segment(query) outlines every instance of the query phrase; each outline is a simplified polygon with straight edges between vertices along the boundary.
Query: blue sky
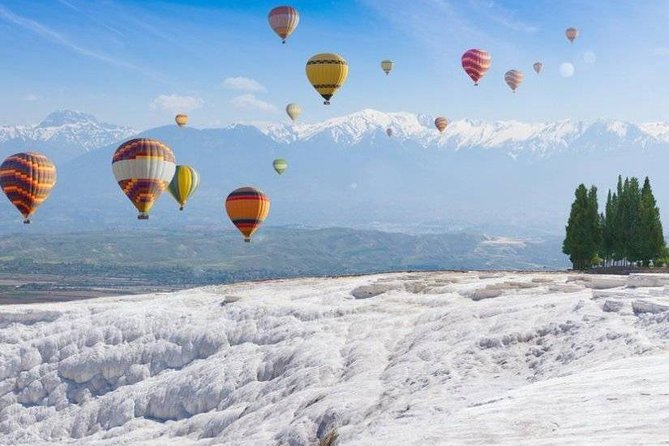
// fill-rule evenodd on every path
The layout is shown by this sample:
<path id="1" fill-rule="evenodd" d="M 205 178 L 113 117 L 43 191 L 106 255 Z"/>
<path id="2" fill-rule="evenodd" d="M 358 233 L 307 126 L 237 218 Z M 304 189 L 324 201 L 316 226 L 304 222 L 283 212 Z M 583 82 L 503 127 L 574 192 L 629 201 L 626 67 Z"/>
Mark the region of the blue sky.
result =
<path id="1" fill-rule="evenodd" d="M 300 26 L 285 46 L 267 25 L 267 12 L 279 3 L 260 1 L 220 1 L 20 0 L 0 3 L 0 56 L 4 62 L 0 85 L 0 124 L 36 122 L 52 110 L 66 108 L 91 112 L 103 120 L 142 129 L 171 122 L 175 110 L 187 110 L 195 127 L 221 126 L 235 121 L 286 120 L 283 109 L 287 102 L 300 102 L 306 121 L 314 121 L 367 108 L 445 115 L 452 119 L 512 119 L 528 121 L 613 118 L 637 122 L 669 120 L 669 0 L 612 0 L 418 0 L 292 1 L 301 14 Z M 304 63 L 317 52 L 336 52 L 348 59 L 350 78 L 327 108 L 305 79 Z M 473 87 L 459 65 L 462 52 L 473 47 L 487 49 L 492 55 L 492 67 L 478 88 Z M 515 96 L 502 80 L 505 71 L 514 67 L 525 72 L 525 81 Z M 572 46 L 564 37 L 565 27 L 577 26 L 582 34 Z M 387 78 L 379 67 L 380 59 L 393 58 L 397 67 Z M 558 66 L 566 61 L 576 66 L 573 78 L 561 77 Z M 546 65 L 543 75 L 535 76 L 531 64 L 539 59 Z"/>

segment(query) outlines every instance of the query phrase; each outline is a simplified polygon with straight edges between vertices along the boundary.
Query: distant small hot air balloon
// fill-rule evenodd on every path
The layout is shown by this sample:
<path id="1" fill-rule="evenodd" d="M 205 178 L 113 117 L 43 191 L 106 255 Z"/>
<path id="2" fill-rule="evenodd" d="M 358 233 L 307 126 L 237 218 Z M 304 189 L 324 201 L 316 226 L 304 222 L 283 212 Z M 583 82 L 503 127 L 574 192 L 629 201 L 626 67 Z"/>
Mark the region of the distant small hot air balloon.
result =
<path id="1" fill-rule="evenodd" d="M 394 63 L 392 60 L 385 60 L 381 61 L 381 67 L 386 74 L 387 75 L 392 71 Z"/>
<path id="2" fill-rule="evenodd" d="M 268 216 L 270 207 L 270 200 L 263 192 L 253 187 L 243 187 L 235 190 L 226 198 L 226 210 L 228 215 L 232 222 L 244 236 L 245 242 L 250 242 L 251 237 Z"/>
<path id="3" fill-rule="evenodd" d="M 286 44 L 286 39 L 294 32 L 299 23 L 299 14 L 297 10 L 290 6 L 280 6 L 273 9 L 269 12 L 268 19 L 270 25 L 277 35 L 282 39 L 282 43 Z"/>
<path id="4" fill-rule="evenodd" d="M 175 117 L 175 121 L 178 126 L 180 127 L 184 127 L 188 122 L 188 116 L 184 114 L 177 114 Z"/>
<path id="5" fill-rule="evenodd" d="M 23 216 L 25 224 L 29 224 L 31 217 L 36 210 L 48 197 L 56 182 L 56 167 L 45 155 L 33 152 L 19 153 L 9 156 L 0 166 L 0 186 L 7 197 Z"/>
<path id="6" fill-rule="evenodd" d="M 287 161 L 284 159 L 279 158 L 273 161 L 273 166 L 275 171 L 280 175 L 284 173 L 288 166 Z"/>
<path id="7" fill-rule="evenodd" d="M 191 167 L 186 165 L 177 165 L 174 175 L 168 187 L 168 190 L 180 206 L 180 210 L 183 210 L 188 200 L 198 188 L 200 179 L 197 171 Z"/>
<path id="8" fill-rule="evenodd" d="M 577 37 L 578 37 L 579 33 L 579 32 L 576 28 L 570 27 L 565 30 L 565 34 L 568 40 L 569 40 L 572 44 Z"/>
<path id="9" fill-rule="evenodd" d="M 434 122 L 435 127 L 437 128 L 440 133 L 443 133 L 447 127 L 448 126 L 448 122 L 447 118 L 443 117 L 437 117 Z"/>
<path id="10" fill-rule="evenodd" d="M 515 94 L 515 92 L 519 85 L 523 82 L 524 76 L 522 72 L 518 70 L 513 69 L 506 72 L 504 77 L 507 84 L 511 89 Z"/>
<path id="11" fill-rule="evenodd" d="M 387 136 L 390 137 L 393 135 L 393 129 L 391 128 L 387 128 L 386 131 Z"/>
<path id="12" fill-rule="evenodd" d="M 294 122 L 298 119 L 302 112 L 301 108 L 298 104 L 294 103 L 291 103 L 286 106 L 286 112 L 292 121 Z"/>
<path id="13" fill-rule="evenodd" d="M 142 138 L 130 140 L 120 145 L 112 157 L 112 170 L 117 181 L 122 190 L 139 211 L 138 219 L 145 220 L 149 218 L 149 211 L 173 178 L 176 170 L 176 162 L 174 154 L 168 146 L 157 140 Z"/>
<path id="14" fill-rule="evenodd" d="M 327 53 L 322 53 L 314 56 L 309 59 L 306 65 L 306 74 L 309 81 L 316 90 L 325 100 L 324 104 L 329 106 L 331 98 L 335 93 L 345 82 L 348 74 L 348 65 L 345 59 L 337 54 Z"/>
<path id="15" fill-rule="evenodd" d="M 474 85 L 477 85 L 480 80 L 485 74 L 489 68 L 491 63 L 491 56 L 487 51 L 479 49 L 470 49 L 464 53 L 461 59 L 463 69 L 470 77 L 474 81 Z"/>
<path id="16" fill-rule="evenodd" d="M 537 62 L 533 64 L 533 67 L 536 73 L 539 74 L 541 73 L 543 66 L 544 65 L 540 62 Z"/>

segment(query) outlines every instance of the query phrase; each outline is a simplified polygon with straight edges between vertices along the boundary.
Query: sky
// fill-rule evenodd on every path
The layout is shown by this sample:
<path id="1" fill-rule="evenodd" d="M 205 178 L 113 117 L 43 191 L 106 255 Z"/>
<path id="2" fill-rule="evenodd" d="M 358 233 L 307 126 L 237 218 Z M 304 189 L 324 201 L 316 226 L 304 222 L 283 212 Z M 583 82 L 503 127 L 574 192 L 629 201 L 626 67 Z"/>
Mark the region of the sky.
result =
<path id="1" fill-rule="evenodd" d="M 369 108 L 390 112 L 399 111 L 440 115 L 455 119 L 530 121 L 620 119 L 634 122 L 669 121 L 669 0 L 407 0 L 291 1 L 301 14 L 300 25 L 284 46 L 267 24 L 267 12 L 279 3 L 263 1 L 49 0 L 37 1 L 11 0 L 0 2 L 0 57 L 4 62 L 0 77 L 0 125 L 35 123 L 55 109 L 72 109 L 91 113 L 104 121 L 143 129 L 171 123 L 175 112 L 188 112 L 194 127 L 220 127 L 233 122 L 286 121 L 284 106 L 291 101 L 301 104 L 304 121 L 312 122 Z M 304 70 L 307 59 L 319 52 L 336 52 L 349 61 L 349 78 L 327 108 L 308 82 Z M 479 87 L 474 87 L 460 66 L 460 55 L 469 48 L 484 48 L 492 54 L 492 65 Z M 525 81 L 514 95 L 504 82 L 504 73 L 511 68 L 525 72 Z M 563 31 L 572 25 L 580 30 L 580 37 L 570 45 Z M 396 63 L 393 72 L 386 77 L 378 63 L 388 57 Z M 561 75 L 560 64 L 573 63 L 574 76 Z M 538 76 L 531 69 L 534 61 L 544 62 L 544 72 Z"/>

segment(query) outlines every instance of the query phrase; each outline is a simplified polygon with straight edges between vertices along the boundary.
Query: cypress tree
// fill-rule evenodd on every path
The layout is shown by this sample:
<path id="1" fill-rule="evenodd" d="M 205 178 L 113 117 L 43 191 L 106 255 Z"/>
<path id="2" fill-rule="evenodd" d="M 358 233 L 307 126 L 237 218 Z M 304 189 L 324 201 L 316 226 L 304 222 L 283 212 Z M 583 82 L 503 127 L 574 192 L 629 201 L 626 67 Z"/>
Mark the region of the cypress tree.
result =
<path id="1" fill-rule="evenodd" d="M 627 208 L 626 212 L 625 229 L 627 249 L 626 250 L 626 257 L 629 261 L 636 262 L 642 259 L 641 248 L 640 215 L 641 195 L 638 179 L 634 177 L 630 177 L 626 191 L 628 198 L 626 204 Z"/>
<path id="2" fill-rule="evenodd" d="M 639 248 L 640 258 L 643 262 L 644 266 L 648 266 L 651 260 L 657 259 L 663 255 L 666 248 L 660 216 L 659 208 L 657 207 L 648 176 L 646 177 L 643 186 L 641 190 L 639 208 Z"/>
<path id="3" fill-rule="evenodd" d="M 566 235 L 563 245 L 563 252 L 570 256 L 574 269 L 585 269 L 590 267 L 600 245 L 600 234 L 599 217 L 597 209 L 596 187 L 593 186 L 589 192 L 584 184 L 580 184 L 575 192 L 575 199 L 572 205 L 568 223 L 566 227 Z"/>

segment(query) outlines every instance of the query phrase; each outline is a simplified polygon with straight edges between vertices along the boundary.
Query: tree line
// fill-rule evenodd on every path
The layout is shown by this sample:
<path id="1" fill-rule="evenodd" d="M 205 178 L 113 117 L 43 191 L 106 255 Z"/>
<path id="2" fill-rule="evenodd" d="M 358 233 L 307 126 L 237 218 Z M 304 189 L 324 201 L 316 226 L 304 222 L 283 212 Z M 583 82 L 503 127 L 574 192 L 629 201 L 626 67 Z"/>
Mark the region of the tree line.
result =
<path id="1" fill-rule="evenodd" d="M 615 192 L 609 189 L 604 212 L 600 214 L 598 209 L 597 188 L 593 185 L 589 190 L 583 183 L 577 187 L 566 229 L 566 235 L 563 245 L 563 252 L 568 255 L 575 269 L 583 270 L 596 266 L 629 266 L 633 265 L 654 266 L 665 262 L 667 252 L 659 210 L 647 176 L 641 188 L 638 179 L 634 177 L 622 179 L 619 175 Z"/>

